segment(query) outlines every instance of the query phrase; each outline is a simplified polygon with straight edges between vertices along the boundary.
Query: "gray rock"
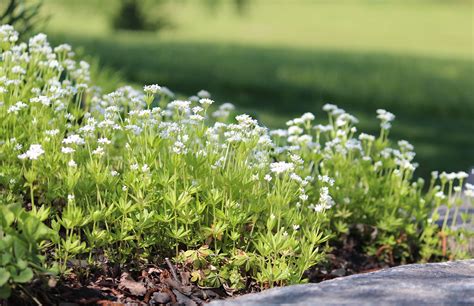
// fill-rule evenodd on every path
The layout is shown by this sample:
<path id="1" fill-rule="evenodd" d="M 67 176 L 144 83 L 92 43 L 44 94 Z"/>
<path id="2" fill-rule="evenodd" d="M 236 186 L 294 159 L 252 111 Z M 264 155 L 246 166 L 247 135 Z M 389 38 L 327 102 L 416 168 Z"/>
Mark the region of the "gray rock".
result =
<path id="1" fill-rule="evenodd" d="M 164 304 L 168 303 L 171 299 L 169 295 L 165 292 L 154 292 L 152 297 L 152 301 L 155 303 L 160 304 Z"/>
<path id="2" fill-rule="evenodd" d="M 197 306 L 198 304 L 188 297 L 177 290 L 175 289 L 172 290 L 176 297 L 177 301 L 177 302 L 179 305 L 188 306 Z"/>
<path id="3" fill-rule="evenodd" d="M 302 305 L 431 305 L 474 305 L 474 259 L 469 260 L 440 263 L 406 265 L 382 270 L 375 272 L 344 277 L 315 284 L 298 285 L 272 289 L 259 293 L 246 295 L 232 299 L 221 301 L 214 301 L 208 305 L 214 306 L 251 305 L 279 305 L 283 304 Z"/>

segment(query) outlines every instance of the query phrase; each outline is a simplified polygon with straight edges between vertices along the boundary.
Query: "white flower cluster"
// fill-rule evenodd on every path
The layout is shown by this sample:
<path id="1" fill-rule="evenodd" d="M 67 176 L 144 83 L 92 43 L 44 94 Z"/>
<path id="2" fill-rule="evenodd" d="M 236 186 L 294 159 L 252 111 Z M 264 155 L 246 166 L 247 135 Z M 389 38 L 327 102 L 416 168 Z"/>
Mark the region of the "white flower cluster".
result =
<path id="1" fill-rule="evenodd" d="M 15 31 L 14 27 L 10 25 L 6 24 L 7 25 L 1 25 L 0 28 L 0 41 L 6 43 L 14 43 L 17 41 L 18 41 L 19 36 L 17 31 Z"/>
<path id="2" fill-rule="evenodd" d="M 385 130 L 389 130 L 391 127 L 391 120 L 392 122 L 395 118 L 395 115 L 383 109 L 378 109 L 377 112 L 377 118 L 381 120 L 381 128 Z"/>
<path id="3" fill-rule="evenodd" d="M 24 160 L 24 159 L 37 160 L 40 156 L 44 154 L 45 152 L 40 144 L 32 144 L 26 152 L 22 154 L 18 155 L 18 158 Z"/>
<path id="4" fill-rule="evenodd" d="M 457 179 L 461 181 L 469 177 L 468 173 L 467 173 L 463 171 L 459 171 L 461 172 L 451 172 L 449 173 L 445 172 L 441 172 L 443 173 L 439 174 L 439 178 L 443 181 L 453 181 Z M 436 172 L 434 172 L 433 171 L 432 176 L 438 176 Z"/>
<path id="5" fill-rule="evenodd" d="M 270 164 L 270 171 L 274 173 L 279 174 L 286 172 L 290 172 L 290 171 L 294 170 L 295 166 L 293 163 L 283 162 L 276 162 Z"/>
<path id="6" fill-rule="evenodd" d="M 245 168 L 255 185 L 274 189 L 281 181 L 293 187 L 291 203 L 297 202 L 296 207 L 322 212 L 334 206 L 336 201 L 347 204 L 354 201 L 346 195 L 338 195 L 337 182 L 344 179 L 345 173 L 329 168 L 338 162 L 356 166 L 362 166 L 377 175 L 390 175 L 396 180 L 410 177 L 417 167 L 413 145 L 404 140 L 399 141 L 397 149 L 386 146 L 379 150 L 379 143 L 385 142 L 384 133 L 390 129 L 395 116 L 386 110 L 376 110 L 381 123 L 382 132 L 380 137 L 358 132 L 355 126 L 358 122 L 356 118 L 335 105 L 327 104 L 322 107 L 329 117 L 328 124 L 315 124 L 315 114 L 308 113 L 287 122 L 286 129 L 269 130 L 249 115 L 238 115 L 229 120 L 235 108 L 230 102 L 216 107 L 209 92 L 202 90 L 192 97 L 174 99 L 174 95 L 168 88 L 154 84 L 144 86 L 141 91 L 126 85 L 111 93 L 103 94 L 96 88 L 90 86 L 89 63 L 74 61 L 70 45 L 61 45 L 52 49 L 43 33 L 31 38 L 28 43 L 14 44 L 18 38 L 16 32 L 10 26 L 0 26 L 0 37 L 3 67 L 12 73 L 0 75 L 0 94 L 9 94 L 11 99 L 1 102 L 0 107 L 11 118 L 29 117 L 34 125 L 35 140 L 16 142 L 10 146 L 19 159 L 38 160 L 45 152 L 43 145 L 49 153 L 53 146 L 69 171 L 76 171 L 83 166 L 84 155 L 94 161 L 107 160 L 106 171 L 117 180 L 122 180 L 130 170 L 138 175 L 151 174 L 157 167 L 151 160 L 159 162 L 170 158 L 174 167 L 196 163 L 191 167 L 209 167 L 209 173 L 216 174 L 239 167 Z M 464 172 L 435 174 L 443 181 L 464 180 L 468 175 Z M 356 186 L 367 194 L 369 188 L 365 182 L 357 182 Z M 472 185 L 466 184 L 465 196 L 472 197 L 474 193 Z M 32 84 L 25 91 L 28 95 L 20 95 L 23 84 Z M 117 157 L 115 151 L 125 151 L 124 156 Z M 25 153 L 17 155 L 23 148 L 30 146 Z M 445 195 L 440 191 L 435 197 L 441 198 Z M 36 73 L 29 73 L 33 64 Z M 193 178 L 196 183 L 201 178 Z"/>
<path id="7" fill-rule="evenodd" d="M 465 186 L 466 190 L 465 188 L 464 195 L 469 198 L 473 198 L 474 200 L 474 185 L 469 183 L 466 183 Z"/>

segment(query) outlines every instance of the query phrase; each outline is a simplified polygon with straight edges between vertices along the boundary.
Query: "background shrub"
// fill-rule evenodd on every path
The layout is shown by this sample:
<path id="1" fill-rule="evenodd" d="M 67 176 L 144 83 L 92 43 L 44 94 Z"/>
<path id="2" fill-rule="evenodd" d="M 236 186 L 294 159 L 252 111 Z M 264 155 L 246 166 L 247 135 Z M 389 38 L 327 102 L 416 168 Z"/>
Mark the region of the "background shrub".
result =
<path id="1" fill-rule="evenodd" d="M 19 33 L 26 37 L 36 30 L 37 31 L 39 26 L 43 25 L 47 18 L 45 15 L 40 15 L 40 12 L 43 2 L 42 0 L 35 1 L 17 0 L 5 0 L 0 5 L 0 24 L 8 24 L 14 26 Z"/>

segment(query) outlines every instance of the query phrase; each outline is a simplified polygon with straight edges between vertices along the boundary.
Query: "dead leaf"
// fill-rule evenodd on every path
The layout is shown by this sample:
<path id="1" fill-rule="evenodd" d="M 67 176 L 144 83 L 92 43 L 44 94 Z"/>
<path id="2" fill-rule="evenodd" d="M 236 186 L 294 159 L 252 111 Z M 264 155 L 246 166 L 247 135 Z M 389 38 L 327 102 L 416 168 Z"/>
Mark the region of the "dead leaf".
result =
<path id="1" fill-rule="evenodd" d="M 190 276 L 191 276 L 189 272 L 185 271 L 182 271 L 181 273 L 180 271 L 181 281 L 184 286 L 186 286 L 190 285 Z"/>
<path id="2" fill-rule="evenodd" d="M 134 281 L 128 273 L 123 273 L 120 280 L 119 289 L 124 290 L 128 290 L 132 295 L 137 296 L 143 296 L 145 295 L 147 290 L 143 284 L 139 282 Z"/>

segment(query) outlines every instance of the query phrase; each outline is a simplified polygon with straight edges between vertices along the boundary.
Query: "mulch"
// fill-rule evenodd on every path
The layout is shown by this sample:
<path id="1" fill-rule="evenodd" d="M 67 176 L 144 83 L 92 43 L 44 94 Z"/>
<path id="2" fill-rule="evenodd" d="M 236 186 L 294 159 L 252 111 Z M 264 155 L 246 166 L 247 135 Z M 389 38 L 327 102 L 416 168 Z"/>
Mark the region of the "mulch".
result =
<path id="1" fill-rule="evenodd" d="M 177 267 L 166 264 L 162 266 L 148 266 L 139 271 L 129 271 L 115 267 L 109 268 L 106 274 L 103 270 L 81 276 L 78 272 L 69 274 L 68 277 L 57 282 L 53 278 L 48 281 L 42 280 L 36 280 L 22 290 L 15 290 L 14 295 L 7 301 L 0 302 L 1 306 L 20 305 L 59 305 L 64 306 L 87 305 L 115 306 L 128 305 L 184 305 L 188 306 L 201 305 L 212 300 L 228 298 L 237 295 L 261 291 L 255 284 L 249 286 L 246 290 L 235 292 L 221 288 L 202 288 L 190 281 L 190 272 Z M 313 268 L 306 275 L 311 282 L 318 282 L 348 275 L 374 271 L 381 269 L 382 265 L 362 255 L 352 256 L 339 250 L 328 254 L 328 261 Z"/>
<path id="2" fill-rule="evenodd" d="M 186 267 L 174 265 L 166 258 L 161 265 L 142 265 L 141 269 L 135 270 L 126 266 L 102 264 L 100 268 L 89 267 L 85 262 L 71 262 L 72 273 L 58 281 L 54 279 L 37 279 L 27 286 L 15 290 L 13 296 L 7 301 L 0 301 L 0 305 L 4 306 L 19 305 L 59 305 L 64 306 L 87 305 L 115 306 L 126 305 L 184 305 L 188 306 L 201 305 L 212 300 L 228 298 L 232 296 L 261 291 L 257 283 L 248 283 L 246 289 L 236 292 L 228 288 L 203 288 L 190 281 L 191 275 Z M 327 260 L 317 265 L 306 272 L 305 277 L 314 283 L 354 274 L 370 272 L 391 266 L 363 253 L 359 245 L 359 239 L 346 238 L 338 245 L 334 245 L 332 249 L 327 255 Z"/>

